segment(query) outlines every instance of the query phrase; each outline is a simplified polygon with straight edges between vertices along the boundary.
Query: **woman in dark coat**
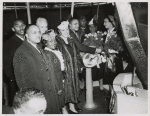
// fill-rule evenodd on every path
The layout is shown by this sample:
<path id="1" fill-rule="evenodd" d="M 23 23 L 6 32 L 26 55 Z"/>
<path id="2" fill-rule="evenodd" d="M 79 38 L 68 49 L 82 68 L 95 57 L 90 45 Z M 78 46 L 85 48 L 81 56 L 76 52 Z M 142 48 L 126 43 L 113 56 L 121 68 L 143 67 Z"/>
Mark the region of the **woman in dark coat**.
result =
<path id="1" fill-rule="evenodd" d="M 65 64 L 66 79 L 65 80 L 65 102 L 68 103 L 69 103 L 71 113 L 79 113 L 77 112 L 82 110 L 76 107 L 75 109 L 75 104 L 79 103 L 78 102 L 79 95 L 80 91 L 79 80 L 79 72 L 81 72 L 81 67 L 83 66 L 81 57 L 79 55 L 79 50 L 84 52 L 88 52 L 92 53 L 99 52 L 102 50 L 100 49 L 90 48 L 90 47 L 83 45 L 80 43 L 73 31 L 69 30 L 68 25 L 69 27 L 69 23 L 68 21 L 64 21 L 58 26 L 59 32 L 59 36 L 56 37 L 56 39 L 58 43 L 58 49 L 62 52 Z"/>
<path id="2" fill-rule="evenodd" d="M 79 79 L 77 69 L 76 63 L 74 63 L 78 61 L 73 59 L 74 55 L 75 49 L 72 48 L 73 43 L 69 38 L 68 40 L 69 35 L 68 24 L 69 23 L 65 22 L 58 26 L 58 27 L 60 35 L 58 36 L 56 36 L 57 44 L 57 48 L 62 52 L 64 60 L 65 68 L 65 84 L 64 89 L 65 93 L 64 91 L 65 97 L 65 103 L 69 103 L 70 110 L 73 112 L 77 113 L 76 108 L 75 110 L 75 105 L 78 101 L 79 93 Z M 66 109 L 66 107 L 63 108 Z"/>
<path id="3" fill-rule="evenodd" d="M 109 15 L 106 17 L 105 17 L 104 21 L 104 25 L 107 30 L 107 32 L 104 32 L 105 37 L 104 38 L 104 47 L 105 53 L 107 50 L 107 60 L 105 68 L 105 72 L 104 76 L 105 74 L 104 83 L 107 84 L 112 84 L 114 79 L 118 74 L 123 72 L 123 66 L 121 52 L 123 52 L 124 51 L 122 43 L 120 39 L 120 38 L 117 33 L 115 20 L 113 16 Z"/>

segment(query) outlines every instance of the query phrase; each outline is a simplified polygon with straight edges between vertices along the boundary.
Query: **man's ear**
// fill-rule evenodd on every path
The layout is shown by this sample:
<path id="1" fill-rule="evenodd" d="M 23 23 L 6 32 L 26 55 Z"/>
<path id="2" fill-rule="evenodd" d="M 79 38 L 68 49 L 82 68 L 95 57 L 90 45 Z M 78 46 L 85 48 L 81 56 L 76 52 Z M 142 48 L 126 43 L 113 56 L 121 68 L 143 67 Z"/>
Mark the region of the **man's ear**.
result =
<path id="1" fill-rule="evenodd" d="M 12 31 L 15 32 L 14 26 L 13 28 L 12 26 Z"/>

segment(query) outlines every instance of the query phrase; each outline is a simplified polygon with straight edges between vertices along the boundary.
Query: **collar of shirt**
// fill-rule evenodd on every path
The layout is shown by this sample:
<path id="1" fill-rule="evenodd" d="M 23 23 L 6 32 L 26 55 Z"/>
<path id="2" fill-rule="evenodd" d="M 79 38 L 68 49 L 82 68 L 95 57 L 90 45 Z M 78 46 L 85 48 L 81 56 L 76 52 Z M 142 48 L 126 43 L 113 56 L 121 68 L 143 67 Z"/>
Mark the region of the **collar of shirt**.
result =
<path id="1" fill-rule="evenodd" d="M 27 39 L 28 43 L 29 43 L 41 53 L 38 49 L 36 45 L 37 44 L 34 44 L 28 40 Z"/>
<path id="2" fill-rule="evenodd" d="M 111 34 L 115 28 L 113 28 L 109 31 L 108 29 L 108 34 Z"/>
<path id="3" fill-rule="evenodd" d="M 24 40 L 24 38 L 23 38 L 16 34 L 16 36 L 22 40 L 23 42 Z"/>
<path id="4" fill-rule="evenodd" d="M 71 29 L 75 34 L 77 37 L 78 39 L 79 37 L 77 32 Z"/>
<path id="5" fill-rule="evenodd" d="M 108 40 L 108 38 L 111 34 L 115 28 L 113 28 L 109 31 L 108 31 L 105 42 L 109 41 Z"/>
<path id="6" fill-rule="evenodd" d="M 79 27 L 83 30 L 85 30 L 87 28 L 85 27 Z"/>

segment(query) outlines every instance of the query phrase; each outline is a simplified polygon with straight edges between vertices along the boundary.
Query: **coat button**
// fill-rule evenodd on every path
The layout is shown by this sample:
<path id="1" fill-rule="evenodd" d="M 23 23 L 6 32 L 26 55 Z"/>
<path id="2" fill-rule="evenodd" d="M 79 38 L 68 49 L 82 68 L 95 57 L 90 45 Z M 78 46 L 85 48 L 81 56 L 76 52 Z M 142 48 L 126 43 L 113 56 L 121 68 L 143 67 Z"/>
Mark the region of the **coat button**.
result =
<path id="1" fill-rule="evenodd" d="M 50 81 L 50 78 L 48 78 L 48 81 Z"/>
<path id="2" fill-rule="evenodd" d="M 54 59 L 54 63 L 57 63 L 57 59 Z"/>
<path id="3" fill-rule="evenodd" d="M 49 89 L 49 93 L 53 92 L 52 91 L 52 89 Z"/>

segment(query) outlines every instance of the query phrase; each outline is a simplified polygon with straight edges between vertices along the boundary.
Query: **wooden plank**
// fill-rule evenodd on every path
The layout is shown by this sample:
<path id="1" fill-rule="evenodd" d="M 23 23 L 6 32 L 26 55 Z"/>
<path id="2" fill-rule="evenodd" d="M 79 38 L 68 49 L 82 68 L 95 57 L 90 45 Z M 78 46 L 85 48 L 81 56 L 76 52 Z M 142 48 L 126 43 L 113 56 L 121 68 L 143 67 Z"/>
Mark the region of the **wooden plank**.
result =
<path id="1" fill-rule="evenodd" d="M 140 39 L 138 33 L 137 27 L 134 19 L 132 10 L 131 5 L 129 2 L 116 2 L 115 5 L 117 9 L 121 25 L 123 34 L 124 35 L 124 39 L 125 45 L 126 45 L 131 57 L 134 64 L 137 70 L 137 72 L 138 76 L 141 81 L 143 85 L 144 89 L 148 89 L 148 59 L 145 53 L 141 44 Z"/>

